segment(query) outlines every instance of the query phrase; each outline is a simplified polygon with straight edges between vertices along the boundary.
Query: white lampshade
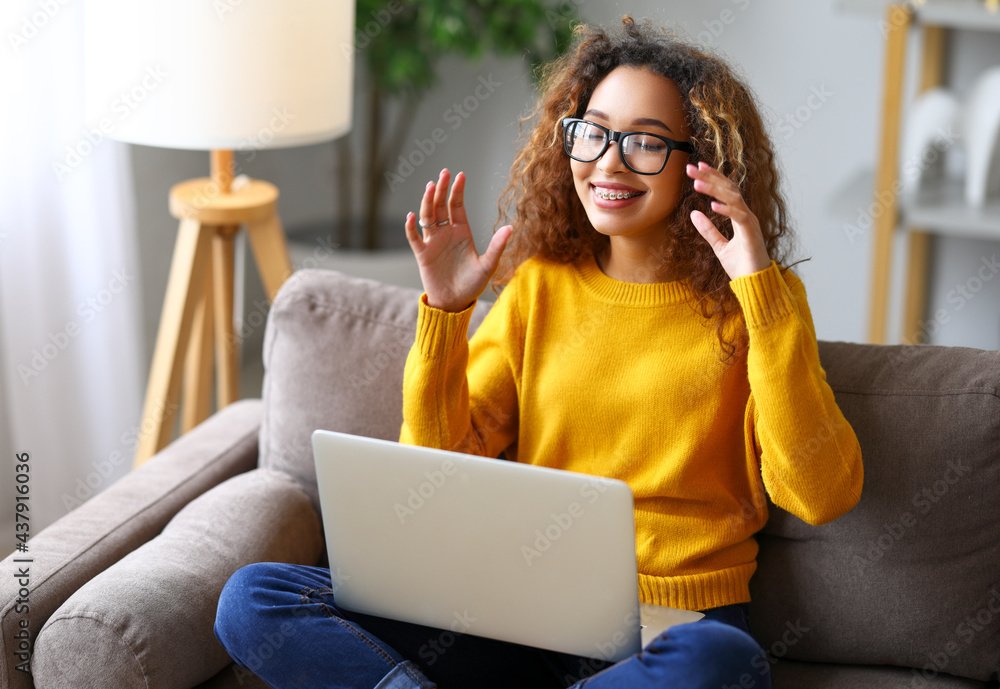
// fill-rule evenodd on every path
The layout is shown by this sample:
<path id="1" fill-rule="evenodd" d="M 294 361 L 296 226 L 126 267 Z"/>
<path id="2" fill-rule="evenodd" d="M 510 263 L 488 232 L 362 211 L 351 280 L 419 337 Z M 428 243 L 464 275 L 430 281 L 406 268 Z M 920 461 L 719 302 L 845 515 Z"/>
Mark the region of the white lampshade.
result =
<path id="1" fill-rule="evenodd" d="M 303 145 L 334 139 L 350 130 L 352 112 L 354 0 L 88 0 L 85 7 L 85 106 L 87 127 L 107 137 L 128 142 L 169 148 L 250 150 Z"/>

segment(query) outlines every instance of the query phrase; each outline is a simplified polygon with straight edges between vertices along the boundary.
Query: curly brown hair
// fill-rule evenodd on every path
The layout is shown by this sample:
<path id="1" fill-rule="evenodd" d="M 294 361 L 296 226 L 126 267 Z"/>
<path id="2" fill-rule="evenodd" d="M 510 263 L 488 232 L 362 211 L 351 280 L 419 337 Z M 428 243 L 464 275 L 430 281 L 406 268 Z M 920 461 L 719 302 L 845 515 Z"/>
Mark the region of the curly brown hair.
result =
<path id="1" fill-rule="evenodd" d="M 577 26 L 574 45 L 560 58 L 540 68 L 540 96 L 532 112 L 521 120 L 522 141 L 526 122 L 537 120 L 516 156 L 508 181 L 498 203 L 499 219 L 494 229 L 508 223 L 515 226 L 492 282 L 495 293 L 508 282 L 519 265 L 536 254 L 565 264 L 602 253 L 611 240 L 594 229 L 576 192 L 572 172 L 562 146 L 561 118 L 582 116 L 597 85 L 616 67 L 633 66 L 649 70 L 673 81 L 682 97 L 694 149 L 689 162 L 706 161 L 735 183 L 758 220 L 769 256 L 783 267 L 791 236 L 785 203 L 780 193 L 778 169 L 773 148 L 751 90 L 721 58 L 684 41 L 677 35 L 646 22 L 638 24 L 626 14 L 618 31 L 585 25 Z M 732 221 L 712 210 L 709 196 L 695 191 L 689 182 L 668 222 L 669 229 L 650 264 L 658 279 L 670 275 L 685 282 L 698 298 L 695 307 L 705 319 L 714 319 L 723 360 L 731 360 L 746 347 L 746 327 L 729 278 L 715 254 L 690 221 L 690 211 L 697 209 L 706 214 L 727 239 L 732 237 Z"/>

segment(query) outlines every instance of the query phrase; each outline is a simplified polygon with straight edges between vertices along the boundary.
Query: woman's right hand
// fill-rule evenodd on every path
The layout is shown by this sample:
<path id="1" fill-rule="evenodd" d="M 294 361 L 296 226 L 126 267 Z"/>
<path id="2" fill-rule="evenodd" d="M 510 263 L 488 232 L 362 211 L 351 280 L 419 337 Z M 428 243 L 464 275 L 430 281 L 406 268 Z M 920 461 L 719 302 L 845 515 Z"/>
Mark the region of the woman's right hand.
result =
<path id="1" fill-rule="evenodd" d="M 485 253 L 481 257 L 477 252 L 465 212 L 463 200 L 465 180 L 464 173 L 459 172 L 448 194 L 450 172 L 443 168 L 437 182 L 428 182 L 421 203 L 419 216 L 408 213 L 405 223 L 406 235 L 417 261 L 428 305 L 445 311 L 458 312 L 464 310 L 482 294 L 497 268 L 500 257 L 513 228 L 508 225 L 499 228 L 493 236 Z M 417 225 L 418 216 L 423 227 L 422 237 Z"/>

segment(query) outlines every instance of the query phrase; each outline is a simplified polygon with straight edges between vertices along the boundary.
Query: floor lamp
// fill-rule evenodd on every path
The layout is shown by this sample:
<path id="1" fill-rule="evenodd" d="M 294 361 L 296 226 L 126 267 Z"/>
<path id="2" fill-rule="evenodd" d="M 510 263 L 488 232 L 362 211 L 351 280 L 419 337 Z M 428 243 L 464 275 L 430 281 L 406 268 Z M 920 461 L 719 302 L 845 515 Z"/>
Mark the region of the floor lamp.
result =
<path id="1" fill-rule="evenodd" d="M 245 178 L 234 163 L 233 150 L 255 153 L 259 149 L 304 145 L 332 140 L 350 130 L 353 86 L 353 0 L 255 0 L 251 3 L 195 0 L 103 0 L 85 5 L 85 95 L 88 128 L 110 138 L 144 145 L 211 151 L 211 176 L 179 183 L 170 190 L 169 212 L 180 221 L 148 382 L 134 465 L 140 465 L 170 441 L 180 415 L 180 432 L 185 432 L 210 415 L 213 365 L 218 409 L 238 399 L 238 343 L 233 335 L 234 269 L 234 238 L 244 226 L 267 293 L 271 299 L 292 270 L 285 237 L 277 212 L 278 189 L 269 183 Z"/>

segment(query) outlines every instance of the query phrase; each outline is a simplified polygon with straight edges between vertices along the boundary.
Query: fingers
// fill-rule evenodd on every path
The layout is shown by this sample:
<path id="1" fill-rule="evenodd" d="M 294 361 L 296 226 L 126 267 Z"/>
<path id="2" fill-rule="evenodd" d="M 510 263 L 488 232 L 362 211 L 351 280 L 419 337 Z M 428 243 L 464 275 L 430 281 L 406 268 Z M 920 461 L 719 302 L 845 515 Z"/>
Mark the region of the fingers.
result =
<path id="1" fill-rule="evenodd" d="M 498 266 L 500 258 L 512 233 L 512 227 L 508 225 L 498 229 L 491 239 L 490 243 L 483 255 L 481 259 L 481 263 L 489 276 L 492 277 Z"/>
<path id="2" fill-rule="evenodd" d="M 419 215 L 417 217 L 422 224 L 432 225 L 435 221 L 434 206 L 434 198 L 436 187 L 434 182 L 428 182 L 421 200 Z M 426 240 L 426 235 L 427 229 L 424 230 Z"/>
<path id="3" fill-rule="evenodd" d="M 686 165 L 686 173 L 694 180 L 693 185 L 695 190 L 713 197 L 720 201 L 713 203 L 713 209 L 722 212 L 720 208 L 727 206 L 745 206 L 742 195 L 738 187 L 720 172 L 702 161 L 696 167 L 692 164 Z"/>
<path id="4" fill-rule="evenodd" d="M 708 217 L 700 211 L 695 210 L 690 213 L 691 221 L 699 232 L 717 254 L 728 244 L 728 240 L 722 235 Z"/>
<path id="5" fill-rule="evenodd" d="M 464 206 L 464 194 L 465 178 L 464 173 L 459 172 L 449 190 L 450 172 L 445 168 L 441 172 L 437 181 L 427 182 L 421 201 L 419 213 L 411 218 L 412 214 L 408 214 L 405 223 L 407 237 L 415 251 L 424 248 L 424 242 L 428 241 L 433 228 L 449 224 L 469 225 Z M 423 232 L 417 230 L 418 225 Z"/>
<path id="6" fill-rule="evenodd" d="M 697 168 L 689 163 L 686 170 L 687 174 L 694 179 L 693 185 L 695 190 L 718 199 L 710 201 L 710 206 L 713 211 L 729 218 L 732 222 L 733 236 L 750 234 L 751 238 L 760 233 L 758 220 L 750 209 L 737 186 L 720 172 L 702 161 Z"/>
<path id="7" fill-rule="evenodd" d="M 465 176 L 463 172 L 459 172 L 456 176 L 448 200 L 448 207 L 450 214 L 451 222 L 455 224 L 469 224 L 464 206 L 464 196 Z"/>
<path id="8" fill-rule="evenodd" d="M 417 218 L 413 212 L 409 212 L 406 217 L 404 225 L 406 236 L 411 248 L 415 254 L 423 249 L 423 240 L 417 228 Z"/>
<path id="9" fill-rule="evenodd" d="M 451 223 L 468 224 L 467 218 L 464 207 L 464 193 L 465 177 L 462 172 L 457 175 L 449 193 L 450 172 L 445 168 L 440 173 L 437 181 L 432 181 L 427 184 L 422 198 L 418 220 L 421 227 L 428 226 L 424 231 L 425 239 L 429 226 L 438 226 Z"/>
<path id="10" fill-rule="evenodd" d="M 433 200 L 434 208 L 433 213 L 425 220 L 439 222 L 446 221 L 449 219 L 448 212 L 448 190 L 450 178 L 450 173 L 446 168 L 441 170 L 436 186 Z"/>

